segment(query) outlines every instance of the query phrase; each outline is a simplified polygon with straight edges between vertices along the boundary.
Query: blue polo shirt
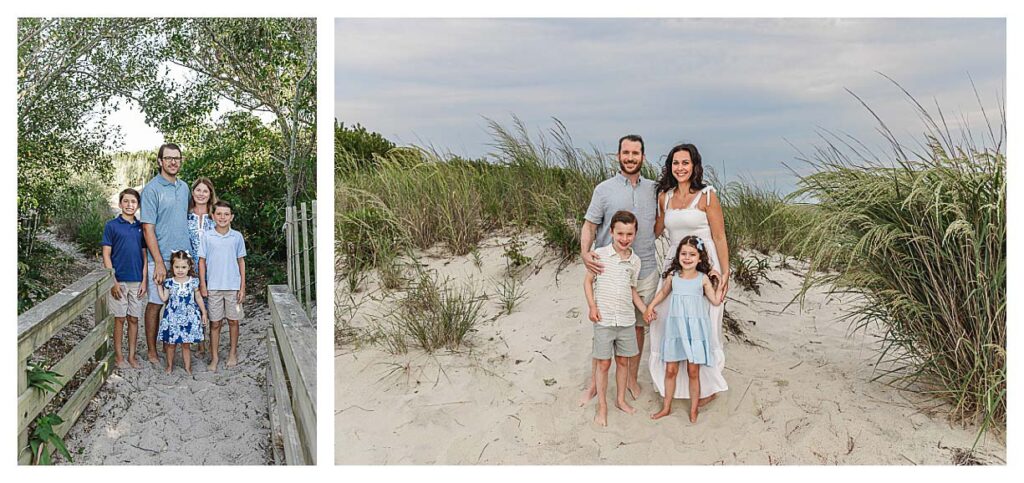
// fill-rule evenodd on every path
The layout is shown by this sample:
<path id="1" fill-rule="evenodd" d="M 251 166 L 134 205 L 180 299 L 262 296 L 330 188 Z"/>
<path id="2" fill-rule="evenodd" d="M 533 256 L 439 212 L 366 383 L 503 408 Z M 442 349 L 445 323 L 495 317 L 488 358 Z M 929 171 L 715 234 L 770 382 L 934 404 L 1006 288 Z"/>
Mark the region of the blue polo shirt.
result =
<path id="1" fill-rule="evenodd" d="M 206 260 L 206 273 L 207 279 L 206 284 L 208 290 L 239 290 L 241 285 L 241 276 L 237 259 L 247 256 L 243 237 L 238 231 L 231 229 L 223 235 L 215 229 L 206 232 L 200 243 L 199 257 Z"/>
<path id="2" fill-rule="evenodd" d="M 179 179 L 172 183 L 159 174 L 147 183 L 142 192 L 140 219 L 142 223 L 154 225 L 156 237 L 163 260 L 170 260 L 172 252 L 191 249 L 187 219 L 190 190 L 187 183 Z M 149 261 L 153 261 L 153 254 L 149 253 Z"/>
<path id="3" fill-rule="evenodd" d="M 625 210 L 632 212 L 638 221 L 638 230 L 632 246 L 633 250 L 641 260 L 640 278 L 644 278 L 658 269 L 655 245 L 654 226 L 657 215 L 657 183 L 641 176 L 634 187 L 621 172 L 602 182 L 595 188 L 585 219 L 597 225 L 595 246 L 600 247 L 610 244 L 612 240 L 610 229 L 610 221 L 616 211 Z"/>
<path id="4" fill-rule="evenodd" d="M 105 224 L 101 242 L 101 246 L 111 246 L 111 260 L 115 273 L 115 277 L 118 282 L 142 282 L 143 256 L 141 251 L 145 246 L 141 222 L 137 219 L 130 223 L 119 215 Z"/>

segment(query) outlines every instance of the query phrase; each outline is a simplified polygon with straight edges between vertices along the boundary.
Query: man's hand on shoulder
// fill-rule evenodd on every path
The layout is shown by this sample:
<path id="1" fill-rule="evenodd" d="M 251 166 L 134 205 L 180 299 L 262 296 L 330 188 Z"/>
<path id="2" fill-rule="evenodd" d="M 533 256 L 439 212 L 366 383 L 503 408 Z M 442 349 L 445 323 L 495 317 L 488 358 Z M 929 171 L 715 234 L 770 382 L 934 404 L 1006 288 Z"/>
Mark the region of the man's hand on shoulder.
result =
<path id="1" fill-rule="evenodd" d="M 599 275 L 603 272 L 604 264 L 599 261 L 600 259 L 599 255 L 594 251 L 588 251 L 590 252 L 583 253 L 581 257 L 582 258 L 587 269 L 589 271 L 595 275 Z"/>

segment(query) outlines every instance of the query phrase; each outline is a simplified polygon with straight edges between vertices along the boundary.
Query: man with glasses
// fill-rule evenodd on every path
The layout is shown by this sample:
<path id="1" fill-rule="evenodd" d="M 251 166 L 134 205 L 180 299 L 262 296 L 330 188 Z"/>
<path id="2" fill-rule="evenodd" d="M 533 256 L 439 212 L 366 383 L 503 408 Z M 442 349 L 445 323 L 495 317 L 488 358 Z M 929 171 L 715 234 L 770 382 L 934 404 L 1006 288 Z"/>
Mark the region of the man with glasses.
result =
<path id="1" fill-rule="evenodd" d="M 142 192 L 140 220 L 143 224 L 143 232 L 148 253 L 148 287 L 149 297 L 144 317 L 147 346 L 147 358 L 151 363 L 160 364 L 156 347 L 156 339 L 162 302 L 157 289 L 167 277 L 171 254 L 176 251 L 188 250 L 190 246 L 187 223 L 188 202 L 190 197 L 190 190 L 187 183 L 177 178 L 183 161 L 180 146 L 171 143 L 161 145 L 158 151 L 159 173 L 147 183 Z"/>

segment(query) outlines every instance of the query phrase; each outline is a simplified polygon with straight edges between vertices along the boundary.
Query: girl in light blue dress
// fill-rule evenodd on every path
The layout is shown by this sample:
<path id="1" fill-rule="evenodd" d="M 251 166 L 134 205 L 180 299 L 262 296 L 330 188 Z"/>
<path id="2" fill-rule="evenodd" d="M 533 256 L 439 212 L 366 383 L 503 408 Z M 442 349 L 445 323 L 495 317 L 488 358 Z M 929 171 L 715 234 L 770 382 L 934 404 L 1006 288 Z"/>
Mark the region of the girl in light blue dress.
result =
<path id="1" fill-rule="evenodd" d="M 658 318 L 654 308 L 666 298 L 670 296 L 661 349 L 662 357 L 665 363 L 665 389 L 662 410 L 652 415 L 652 419 L 658 419 L 670 414 L 680 362 L 686 362 L 690 396 L 690 421 L 696 423 L 700 391 L 699 366 L 713 366 L 715 362 L 711 339 L 710 303 L 717 306 L 721 304 L 716 289 L 718 278 L 710 275 L 711 266 L 701 238 L 696 236 L 686 236 L 680 242 L 674 259 L 664 274 L 662 286 L 644 314 L 645 320 L 651 323 Z"/>
<path id="2" fill-rule="evenodd" d="M 164 371 L 169 374 L 172 372 L 174 359 L 177 348 L 181 346 L 185 371 L 191 375 L 191 353 L 189 344 L 201 342 L 204 338 L 204 325 L 207 320 L 206 309 L 199 291 L 199 280 L 195 277 L 194 264 L 186 251 L 176 251 L 171 254 L 171 262 L 173 277 L 166 279 L 158 289 L 160 298 L 165 304 L 159 327 L 158 337 L 165 345 L 167 367 Z"/>

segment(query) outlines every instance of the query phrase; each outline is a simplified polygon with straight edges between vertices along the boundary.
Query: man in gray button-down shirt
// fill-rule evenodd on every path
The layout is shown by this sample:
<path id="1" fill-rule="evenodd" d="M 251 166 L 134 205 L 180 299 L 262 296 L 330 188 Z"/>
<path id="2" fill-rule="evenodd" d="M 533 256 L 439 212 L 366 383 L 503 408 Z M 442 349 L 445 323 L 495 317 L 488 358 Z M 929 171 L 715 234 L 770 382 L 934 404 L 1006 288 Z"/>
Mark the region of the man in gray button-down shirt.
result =
<path id="1" fill-rule="evenodd" d="M 632 247 L 641 260 L 640 280 L 636 288 L 646 303 L 651 301 L 657 288 L 659 267 L 656 259 L 654 225 L 657 214 L 657 203 L 656 182 L 642 177 L 640 173 L 645 158 L 643 140 L 639 135 L 628 135 L 620 138 L 617 156 L 621 170 L 613 177 L 601 183 L 595 188 L 590 205 L 587 211 L 581 234 L 581 256 L 588 270 L 598 276 L 605 266 L 593 250 L 611 242 L 609 225 L 613 214 L 620 210 L 630 211 L 637 217 L 638 231 Z M 627 388 L 635 400 L 639 394 L 640 389 L 637 382 L 640 360 L 643 350 L 646 323 L 641 313 L 636 311 L 636 330 L 639 353 L 629 359 Z M 593 370 L 590 385 L 579 402 L 583 405 L 597 394 Z"/>

